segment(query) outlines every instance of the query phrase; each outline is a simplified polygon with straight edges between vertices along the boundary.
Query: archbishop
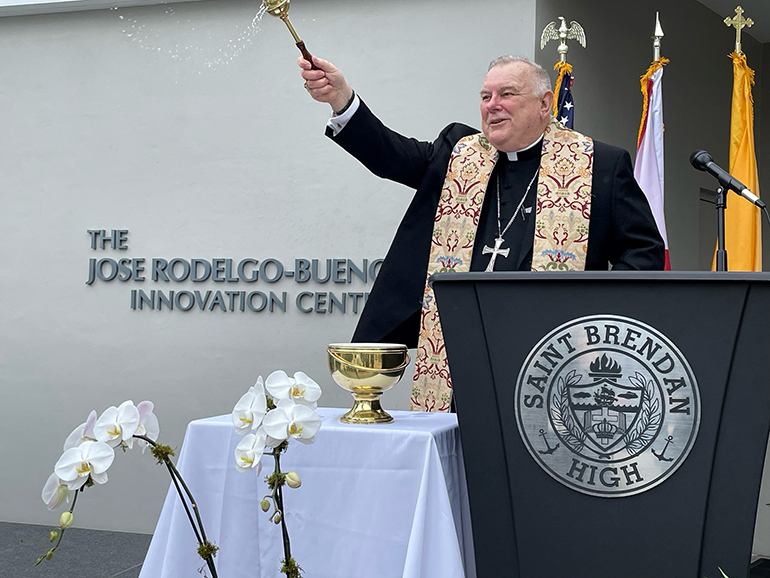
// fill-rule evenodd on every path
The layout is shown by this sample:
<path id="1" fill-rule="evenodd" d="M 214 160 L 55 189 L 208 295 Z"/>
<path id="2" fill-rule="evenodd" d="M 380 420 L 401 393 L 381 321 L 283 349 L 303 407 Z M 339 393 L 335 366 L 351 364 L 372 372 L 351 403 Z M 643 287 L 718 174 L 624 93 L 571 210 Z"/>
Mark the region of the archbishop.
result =
<path id="1" fill-rule="evenodd" d="M 629 152 L 564 127 L 551 114 L 553 98 L 549 75 L 542 67 L 521 56 L 505 56 L 492 60 L 480 91 L 481 131 L 460 123 L 449 124 L 432 143 L 408 138 L 387 128 L 370 110 L 332 63 L 313 56 L 314 69 L 303 57 L 298 60 L 307 91 L 317 101 L 328 103 L 333 108 L 326 134 L 375 174 L 417 190 L 391 245 L 354 334 L 353 341 L 404 343 L 418 349 L 411 401 L 413 410 L 448 411 L 451 404 L 451 382 L 437 308 L 428 277 L 437 272 L 497 271 L 660 270 L 664 265 L 664 246 L 645 197 L 634 178 Z"/>

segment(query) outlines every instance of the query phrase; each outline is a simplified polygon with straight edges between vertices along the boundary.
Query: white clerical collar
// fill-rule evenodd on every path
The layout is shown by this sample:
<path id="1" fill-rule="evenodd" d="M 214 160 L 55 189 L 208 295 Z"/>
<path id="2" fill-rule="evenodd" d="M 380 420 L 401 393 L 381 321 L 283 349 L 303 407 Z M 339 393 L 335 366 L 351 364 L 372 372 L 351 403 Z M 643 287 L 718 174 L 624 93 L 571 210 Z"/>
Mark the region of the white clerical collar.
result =
<path id="1" fill-rule="evenodd" d="M 529 145 L 516 151 L 510 152 L 505 152 L 508 157 L 509 161 L 518 161 L 518 154 L 526 151 L 531 149 L 540 143 L 543 137 L 543 133 L 533 142 Z"/>

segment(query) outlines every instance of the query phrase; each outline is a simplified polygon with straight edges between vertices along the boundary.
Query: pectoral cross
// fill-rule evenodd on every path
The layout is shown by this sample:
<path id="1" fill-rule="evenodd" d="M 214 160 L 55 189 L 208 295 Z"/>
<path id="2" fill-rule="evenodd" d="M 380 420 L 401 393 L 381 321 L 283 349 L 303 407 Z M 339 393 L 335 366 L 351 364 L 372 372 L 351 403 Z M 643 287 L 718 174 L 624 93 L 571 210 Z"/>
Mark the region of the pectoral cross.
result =
<path id="1" fill-rule="evenodd" d="M 492 255 L 488 264 L 484 272 L 493 272 L 495 261 L 497 256 L 501 255 L 506 258 L 509 254 L 510 248 L 501 249 L 501 246 L 505 241 L 503 237 L 497 237 L 495 240 L 495 244 L 494 248 L 485 245 L 482 251 L 482 255 L 490 254 Z"/>
<path id="2" fill-rule="evenodd" d="M 742 54 L 741 45 L 741 30 L 745 27 L 751 27 L 754 23 L 752 19 L 743 17 L 744 10 L 739 5 L 735 10 L 736 16 L 732 18 L 728 17 L 724 21 L 727 26 L 733 26 L 736 30 L 736 44 L 735 53 Z"/>

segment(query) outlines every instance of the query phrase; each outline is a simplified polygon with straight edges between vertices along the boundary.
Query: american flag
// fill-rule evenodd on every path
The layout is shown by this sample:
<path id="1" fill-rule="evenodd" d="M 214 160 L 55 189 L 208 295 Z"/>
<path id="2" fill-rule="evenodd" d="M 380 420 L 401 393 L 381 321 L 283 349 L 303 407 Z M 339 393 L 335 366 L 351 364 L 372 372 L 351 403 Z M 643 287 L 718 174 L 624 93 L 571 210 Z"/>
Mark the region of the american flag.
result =
<path id="1" fill-rule="evenodd" d="M 573 129 L 574 111 L 574 103 L 571 91 L 573 80 L 570 72 L 565 71 L 562 78 L 557 97 L 556 115 L 556 119 L 568 128 Z"/>

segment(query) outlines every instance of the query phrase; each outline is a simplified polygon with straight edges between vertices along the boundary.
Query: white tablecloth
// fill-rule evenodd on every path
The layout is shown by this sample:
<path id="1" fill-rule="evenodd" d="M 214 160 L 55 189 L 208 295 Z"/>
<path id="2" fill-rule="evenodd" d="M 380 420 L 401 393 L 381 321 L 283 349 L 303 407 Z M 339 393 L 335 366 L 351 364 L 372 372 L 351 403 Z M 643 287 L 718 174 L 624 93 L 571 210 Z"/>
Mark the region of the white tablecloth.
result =
<path id="1" fill-rule="evenodd" d="M 302 479 L 301 489 L 284 488 L 284 502 L 293 555 L 308 578 L 475 578 L 468 502 L 456 415 L 392 411 L 395 423 L 369 426 L 341 424 L 338 419 L 344 409 L 318 408 L 324 422 L 314 444 L 306 446 L 293 441 L 281 459 L 282 471 L 296 470 Z M 190 422 L 177 466 L 198 502 L 208 539 L 221 547 L 215 559 L 220 578 L 277 578 L 283 553 L 280 527 L 270 523 L 258 504 L 268 490 L 263 477 L 273 469 L 273 458 L 265 456 L 262 474 L 240 473 L 235 469 L 233 451 L 240 438 L 234 434 L 229 415 Z M 204 563 L 196 554 L 197 543 L 174 489 L 170 488 L 139 578 L 191 578 Z"/>

